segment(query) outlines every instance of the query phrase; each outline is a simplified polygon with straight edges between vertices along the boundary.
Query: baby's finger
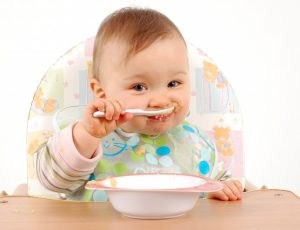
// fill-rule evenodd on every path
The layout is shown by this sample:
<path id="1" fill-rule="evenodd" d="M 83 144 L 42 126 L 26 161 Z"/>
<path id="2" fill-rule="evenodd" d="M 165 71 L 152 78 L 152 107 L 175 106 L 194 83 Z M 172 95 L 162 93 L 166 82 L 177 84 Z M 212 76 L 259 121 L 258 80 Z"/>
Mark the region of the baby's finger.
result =
<path id="1" fill-rule="evenodd" d="M 123 103 L 121 101 L 117 100 L 111 102 L 113 102 L 113 107 L 114 105 L 115 111 L 113 117 L 114 120 L 118 120 L 121 114 L 123 114 Z"/>
<path id="2" fill-rule="evenodd" d="M 228 183 L 228 181 L 225 183 L 224 184 L 223 190 L 224 192 L 228 197 L 228 199 L 233 201 L 238 199 L 238 198 L 232 190 L 231 185 L 230 187 L 230 183 Z"/>
<path id="3" fill-rule="evenodd" d="M 230 181 L 227 182 L 229 182 L 228 186 L 232 192 L 237 198 L 237 199 L 241 199 L 242 193 L 242 191 L 239 187 L 238 183 L 234 180 Z"/>
<path id="4" fill-rule="evenodd" d="M 112 100 L 108 99 L 105 101 L 106 105 L 105 114 L 105 118 L 108 120 L 118 120 L 120 115 L 122 112 L 122 107 L 121 103 L 116 100 Z"/>
<path id="5" fill-rule="evenodd" d="M 244 192 L 242 191 L 244 190 L 242 184 L 239 180 L 233 180 L 233 181 L 240 192 Z"/>
<path id="6" fill-rule="evenodd" d="M 102 112 L 105 108 L 105 103 L 106 99 L 98 98 L 96 98 L 92 103 L 95 109 L 101 109 Z"/>
<path id="7" fill-rule="evenodd" d="M 104 100 L 100 99 L 95 99 L 94 101 L 88 104 L 85 114 L 89 117 L 93 117 L 94 112 L 99 111 L 105 111 L 105 104 Z"/>
<path id="8" fill-rule="evenodd" d="M 229 199 L 229 197 L 223 192 L 225 191 L 220 190 L 222 191 L 219 191 L 208 193 L 208 198 L 213 199 L 218 199 L 224 201 L 228 201 Z"/>
<path id="9" fill-rule="evenodd" d="M 105 119 L 108 120 L 112 120 L 113 118 L 114 112 L 115 114 L 115 108 L 114 104 L 110 99 L 109 101 L 108 99 L 104 101 L 105 105 Z"/>

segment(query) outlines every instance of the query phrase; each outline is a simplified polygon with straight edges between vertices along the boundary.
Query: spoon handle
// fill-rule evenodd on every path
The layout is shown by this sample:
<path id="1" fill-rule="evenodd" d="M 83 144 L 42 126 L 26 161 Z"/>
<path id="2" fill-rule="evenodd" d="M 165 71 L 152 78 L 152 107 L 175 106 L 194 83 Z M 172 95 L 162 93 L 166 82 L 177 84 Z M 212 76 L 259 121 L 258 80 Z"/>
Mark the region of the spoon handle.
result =
<path id="1" fill-rule="evenodd" d="M 136 116 L 142 115 L 143 116 L 152 116 L 165 114 L 169 113 L 173 111 L 174 107 L 172 107 L 168 108 L 159 110 L 151 110 L 133 109 L 126 109 L 125 112 L 127 113 L 131 113 Z M 105 116 L 105 112 L 99 111 L 95 111 L 93 115 L 95 117 L 103 117 Z"/>

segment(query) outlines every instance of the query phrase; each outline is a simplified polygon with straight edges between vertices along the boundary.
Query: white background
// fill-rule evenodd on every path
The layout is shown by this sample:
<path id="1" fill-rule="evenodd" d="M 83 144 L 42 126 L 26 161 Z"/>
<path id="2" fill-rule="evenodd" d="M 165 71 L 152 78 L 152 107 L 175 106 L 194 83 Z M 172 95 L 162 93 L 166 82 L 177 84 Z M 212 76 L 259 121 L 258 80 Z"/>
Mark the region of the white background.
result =
<path id="1" fill-rule="evenodd" d="M 300 194 L 300 105 L 298 101 L 300 97 L 300 0 L 246 0 L 148 1 L 52 0 L 1 0 L 0 5 L 0 107 L 0 189 L 11 193 L 18 184 L 26 182 L 26 127 L 27 117 L 33 95 L 40 80 L 52 63 L 74 45 L 95 34 L 102 19 L 113 11 L 123 6 L 140 6 L 151 7 L 164 13 L 175 22 L 187 40 L 203 50 L 216 62 L 231 83 L 239 100 L 243 113 L 244 127 L 245 173 L 247 178 L 257 186 L 266 185 L 271 188 L 279 188 L 288 189 Z"/>

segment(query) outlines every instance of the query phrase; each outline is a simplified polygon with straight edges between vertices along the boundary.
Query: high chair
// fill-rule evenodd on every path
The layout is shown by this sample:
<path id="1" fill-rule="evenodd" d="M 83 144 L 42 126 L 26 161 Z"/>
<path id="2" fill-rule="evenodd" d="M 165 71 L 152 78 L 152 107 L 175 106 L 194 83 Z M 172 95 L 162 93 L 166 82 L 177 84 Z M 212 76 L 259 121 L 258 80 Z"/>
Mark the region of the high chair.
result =
<path id="1" fill-rule="evenodd" d="M 80 118 L 82 110 L 82 105 L 86 105 L 93 97 L 89 87 L 88 78 L 91 77 L 92 61 L 92 54 L 94 38 L 90 38 L 71 49 L 64 55 L 58 59 L 56 63 L 49 68 L 39 84 L 33 98 L 28 118 L 27 139 L 28 173 L 28 195 L 56 198 L 63 196 L 45 189 L 39 182 L 34 170 L 36 153 L 40 146 L 52 135 L 55 130 L 61 129 Z M 217 154 L 208 157 L 205 161 L 205 168 L 202 174 L 218 179 L 225 179 L 230 176 L 244 181 L 244 162 L 242 128 L 242 118 L 238 101 L 228 81 L 215 63 L 204 53 L 200 49 L 188 44 L 190 67 L 190 75 L 192 83 L 192 97 L 190 111 L 186 121 L 196 124 L 198 128 L 206 133 L 213 141 L 217 150 Z"/>

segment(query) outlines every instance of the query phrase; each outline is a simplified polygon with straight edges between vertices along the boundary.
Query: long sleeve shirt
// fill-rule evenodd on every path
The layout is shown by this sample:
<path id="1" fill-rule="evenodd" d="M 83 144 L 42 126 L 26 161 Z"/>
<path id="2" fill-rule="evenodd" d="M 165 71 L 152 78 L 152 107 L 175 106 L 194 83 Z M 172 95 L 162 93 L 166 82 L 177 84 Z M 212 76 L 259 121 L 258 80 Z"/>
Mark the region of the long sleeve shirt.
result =
<path id="1" fill-rule="evenodd" d="M 101 144 L 90 160 L 80 154 L 76 148 L 72 136 L 72 125 L 56 133 L 37 151 L 36 166 L 36 172 L 39 180 L 42 185 L 49 190 L 61 193 L 65 193 L 71 199 L 98 200 L 103 200 L 107 199 L 102 191 L 91 191 L 85 190 L 84 186 L 88 180 L 96 179 L 97 180 L 106 178 L 110 176 L 119 176 L 137 173 L 181 173 L 202 175 L 210 177 L 215 177 L 218 172 L 218 156 L 213 142 L 203 133 L 193 126 L 186 122 L 183 123 L 164 134 L 155 137 L 133 133 L 126 133 L 118 129 L 103 139 Z"/>

